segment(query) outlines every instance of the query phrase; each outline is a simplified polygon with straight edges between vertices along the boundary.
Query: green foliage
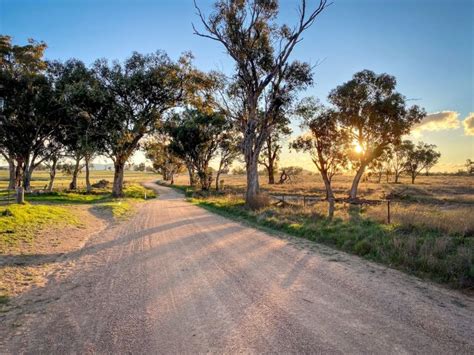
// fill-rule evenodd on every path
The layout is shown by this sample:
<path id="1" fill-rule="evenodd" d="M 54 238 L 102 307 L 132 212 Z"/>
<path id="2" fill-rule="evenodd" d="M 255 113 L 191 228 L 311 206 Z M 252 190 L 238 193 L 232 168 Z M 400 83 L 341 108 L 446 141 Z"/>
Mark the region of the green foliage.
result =
<path id="1" fill-rule="evenodd" d="M 146 55 L 135 52 L 122 63 L 115 62 L 111 65 L 105 60 L 96 61 L 93 68 L 94 76 L 98 82 L 104 94 L 109 107 L 101 124 L 102 131 L 105 135 L 105 149 L 108 155 L 114 159 L 116 174 L 113 193 L 114 197 L 123 197 L 123 187 L 122 183 L 124 166 L 126 162 L 138 148 L 140 140 L 146 135 L 156 131 L 165 112 L 179 104 L 183 98 L 183 87 L 186 87 L 190 66 L 191 57 L 187 55 L 182 57 L 178 62 L 174 62 L 163 52 L 158 52 Z"/>
<path id="2" fill-rule="evenodd" d="M 290 146 L 297 151 L 304 151 L 310 153 L 313 162 L 325 180 L 331 181 L 332 177 L 347 166 L 347 150 L 350 143 L 347 131 L 339 129 L 337 120 L 334 112 L 324 107 L 315 98 L 306 98 L 301 101 L 296 109 L 296 113 L 303 121 L 303 127 L 309 130 L 309 135 L 298 137 Z"/>
<path id="3" fill-rule="evenodd" d="M 70 59 L 64 63 L 56 62 L 51 63 L 51 69 L 56 77 L 55 86 L 59 96 L 60 103 L 63 108 L 63 114 L 68 117 L 67 124 L 63 125 L 58 139 L 65 147 L 67 151 L 77 157 L 91 156 L 103 152 L 104 148 L 105 138 L 102 125 L 106 117 L 107 112 L 110 108 L 104 90 L 100 87 L 99 82 L 94 76 L 92 71 L 81 61 L 74 59 Z"/>
<path id="4" fill-rule="evenodd" d="M 27 200 L 29 201 L 38 203 L 42 202 L 62 204 L 93 204 L 105 202 L 113 200 L 110 190 L 104 189 L 95 189 L 92 193 L 80 192 L 55 192 L 36 194 L 27 195 Z M 126 184 L 124 190 L 124 198 L 144 199 L 146 194 L 147 199 L 156 198 L 156 193 L 152 190 L 137 184 Z"/>
<path id="5" fill-rule="evenodd" d="M 229 129 L 229 122 L 223 114 L 216 112 L 205 112 L 197 110 L 187 110 L 184 112 L 173 116 L 166 125 L 165 129 L 171 140 L 169 147 L 175 154 L 194 168 L 200 180 L 202 190 L 209 190 L 210 184 L 209 164 L 212 158 L 214 158 L 222 142 L 231 138 L 228 133 Z"/>
<path id="6" fill-rule="evenodd" d="M 164 134 L 156 134 L 153 138 L 147 141 L 144 146 L 146 158 L 151 160 L 154 170 L 163 176 L 164 181 L 173 181 L 174 175 L 183 171 L 184 163 L 182 159 L 176 155 L 170 147 L 169 139 Z"/>
<path id="7" fill-rule="evenodd" d="M 441 155 L 440 153 L 435 151 L 436 145 L 419 142 L 415 147 L 412 143 L 406 154 L 406 158 L 405 169 L 411 177 L 413 184 L 417 176 L 423 169 L 429 170 L 433 166 L 437 163 Z"/>
<path id="8" fill-rule="evenodd" d="M 354 74 L 353 78 L 330 92 L 328 99 L 335 109 L 334 114 L 340 128 L 347 132 L 349 141 L 359 146 L 361 150 L 349 155 L 353 165 L 357 170 L 349 196 L 354 199 L 357 197 L 357 187 L 366 167 L 374 160 L 380 157 L 390 144 L 399 145 L 402 136 L 408 134 L 412 126 L 420 121 L 426 115 L 425 111 L 416 105 L 407 108 L 406 98 L 396 91 L 396 77 L 384 73 L 377 74 L 369 70 L 364 70 Z"/>
<path id="9" fill-rule="evenodd" d="M 297 60 L 291 61 L 289 59 L 303 32 L 313 24 L 316 18 L 328 5 L 327 0 L 323 0 L 313 9 L 308 9 L 305 1 L 301 1 L 300 15 L 295 26 L 291 27 L 278 22 L 279 5 L 277 1 L 228 1 L 220 0 L 215 3 L 213 12 L 208 18 L 196 7 L 199 16 L 206 32 L 199 32 L 195 27 L 195 33 L 203 37 L 209 38 L 221 43 L 235 63 L 236 71 L 227 94 L 231 99 L 226 101 L 232 103 L 225 108 L 243 135 L 242 148 L 246 162 L 246 168 L 249 169 L 246 195 L 248 202 L 259 193 L 258 174 L 258 161 L 263 145 L 273 129 L 287 119 L 284 113 L 294 99 L 296 92 L 313 84 L 312 69 L 309 64 Z"/>

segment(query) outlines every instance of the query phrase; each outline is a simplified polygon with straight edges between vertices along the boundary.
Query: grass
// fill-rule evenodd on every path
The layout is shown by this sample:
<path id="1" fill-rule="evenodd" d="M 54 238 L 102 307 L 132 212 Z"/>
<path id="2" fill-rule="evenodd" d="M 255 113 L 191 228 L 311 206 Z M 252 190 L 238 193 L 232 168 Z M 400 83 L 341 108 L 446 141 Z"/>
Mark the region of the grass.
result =
<path id="1" fill-rule="evenodd" d="M 124 179 L 128 183 L 133 184 L 131 183 L 137 184 L 149 180 L 156 179 L 157 174 L 146 172 L 125 171 Z M 49 179 L 49 173 L 46 171 L 40 171 L 38 170 L 34 172 L 31 184 L 32 184 L 33 189 L 43 189 L 47 186 Z M 103 170 L 92 170 L 90 179 L 92 184 L 96 183 L 101 180 L 107 180 L 111 182 L 113 179 L 113 171 Z M 63 190 L 67 189 L 71 180 L 71 176 L 58 171 L 54 184 L 55 190 Z M 0 190 L 6 189 L 8 184 L 8 170 L 0 170 Z M 79 189 L 85 189 L 85 177 L 84 173 L 80 173 L 78 180 Z"/>
<path id="2" fill-rule="evenodd" d="M 474 244 L 472 238 L 465 237 L 458 233 L 448 233 L 432 228 L 421 227 L 412 225 L 408 226 L 396 223 L 389 225 L 383 224 L 368 217 L 358 208 L 352 210 L 350 219 L 335 218 L 332 222 L 312 207 L 293 206 L 289 208 L 267 207 L 256 211 L 252 211 L 245 208 L 243 199 L 232 195 L 230 196 L 218 196 L 191 198 L 192 202 L 209 210 L 228 217 L 245 221 L 255 226 L 283 232 L 293 236 L 305 238 L 320 243 L 363 257 L 369 260 L 385 264 L 412 274 L 446 284 L 458 288 L 474 288 L 474 275 L 473 256 Z"/>
<path id="3" fill-rule="evenodd" d="M 133 210 L 133 205 L 125 200 L 115 200 L 117 201 L 112 201 L 99 204 L 93 207 L 99 210 L 105 211 L 109 214 L 116 219 L 124 219 L 129 216 L 130 216 Z"/>
<path id="4" fill-rule="evenodd" d="M 155 192 L 135 183 L 127 182 L 124 188 L 124 198 L 118 199 L 112 198 L 110 189 L 95 189 L 91 194 L 84 191 L 71 192 L 67 191 L 56 191 L 48 193 L 34 193 L 25 195 L 26 205 L 13 204 L 6 206 L 0 206 L 0 251 L 16 245 L 21 241 L 31 243 L 37 231 L 50 226 L 67 225 L 78 225 L 79 223 L 74 215 L 74 210 L 69 206 L 76 205 L 89 205 L 96 210 L 103 211 L 115 219 L 125 219 L 131 215 L 137 202 L 156 197 Z"/>
<path id="5" fill-rule="evenodd" d="M 154 190 L 148 189 L 144 187 L 141 185 L 136 184 L 132 184 L 130 185 L 126 185 L 124 189 L 124 197 L 126 198 L 141 199 L 145 199 L 156 198 L 157 196 Z"/>
<path id="6" fill-rule="evenodd" d="M 48 226 L 55 225 L 55 226 L 68 225 L 80 225 L 80 221 L 67 209 L 61 206 L 45 205 L 35 205 L 27 203 L 23 205 L 16 204 L 8 206 L 0 207 L 0 251 L 6 247 L 17 244 L 21 241 L 26 242 L 31 242 L 34 238 L 35 232 Z"/>

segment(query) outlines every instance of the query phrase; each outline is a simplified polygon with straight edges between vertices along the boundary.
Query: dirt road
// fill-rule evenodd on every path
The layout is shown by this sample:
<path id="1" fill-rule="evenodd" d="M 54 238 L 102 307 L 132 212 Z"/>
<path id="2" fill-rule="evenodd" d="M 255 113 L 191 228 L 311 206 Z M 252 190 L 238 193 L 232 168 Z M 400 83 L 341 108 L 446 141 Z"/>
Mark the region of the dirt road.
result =
<path id="1" fill-rule="evenodd" d="M 135 217 L 94 237 L 81 251 L 70 256 L 75 270 L 67 276 L 54 278 L 43 288 L 24 296 L 22 312 L 13 318 L 0 315 L 0 353 L 168 353 L 322 353 L 474 353 L 474 302 L 471 298 L 416 279 L 395 271 L 308 242 L 275 237 L 207 212 L 184 201 L 181 195 L 165 187 L 158 187 L 160 199 L 145 203 Z"/>

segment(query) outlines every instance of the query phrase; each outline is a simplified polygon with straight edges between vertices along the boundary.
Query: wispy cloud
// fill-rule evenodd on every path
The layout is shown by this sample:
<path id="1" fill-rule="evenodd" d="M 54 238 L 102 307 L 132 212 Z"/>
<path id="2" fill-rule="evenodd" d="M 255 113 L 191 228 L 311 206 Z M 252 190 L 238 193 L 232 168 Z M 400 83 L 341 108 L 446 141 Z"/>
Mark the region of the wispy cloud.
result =
<path id="1" fill-rule="evenodd" d="M 455 111 L 442 111 L 440 112 L 432 113 L 427 115 L 420 123 L 415 125 L 412 129 L 411 133 L 416 136 L 420 136 L 423 131 L 438 131 L 456 129 L 461 126 L 461 122 L 459 119 L 459 113 Z"/>
<path id="2" fill-rule="evenodd" d="M 474 136 L 474 112 L 471 112 L 463 121 L 464 133 L 469 136 Z"/>

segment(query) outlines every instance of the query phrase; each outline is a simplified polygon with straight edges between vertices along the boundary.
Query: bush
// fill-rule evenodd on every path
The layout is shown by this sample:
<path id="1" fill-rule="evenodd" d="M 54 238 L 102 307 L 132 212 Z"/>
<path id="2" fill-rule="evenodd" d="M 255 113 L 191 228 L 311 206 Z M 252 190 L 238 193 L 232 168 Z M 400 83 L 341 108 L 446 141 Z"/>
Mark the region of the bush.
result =
<path id="1" fill-rule="evenodd" d="M 358 255 L 365 256 L 363 255 L 368 255 L 372 250 L 372 246 L 369 241 L 368 241 L 364 239 L 355 244 L 354 247 L 354 252 Z"/>

